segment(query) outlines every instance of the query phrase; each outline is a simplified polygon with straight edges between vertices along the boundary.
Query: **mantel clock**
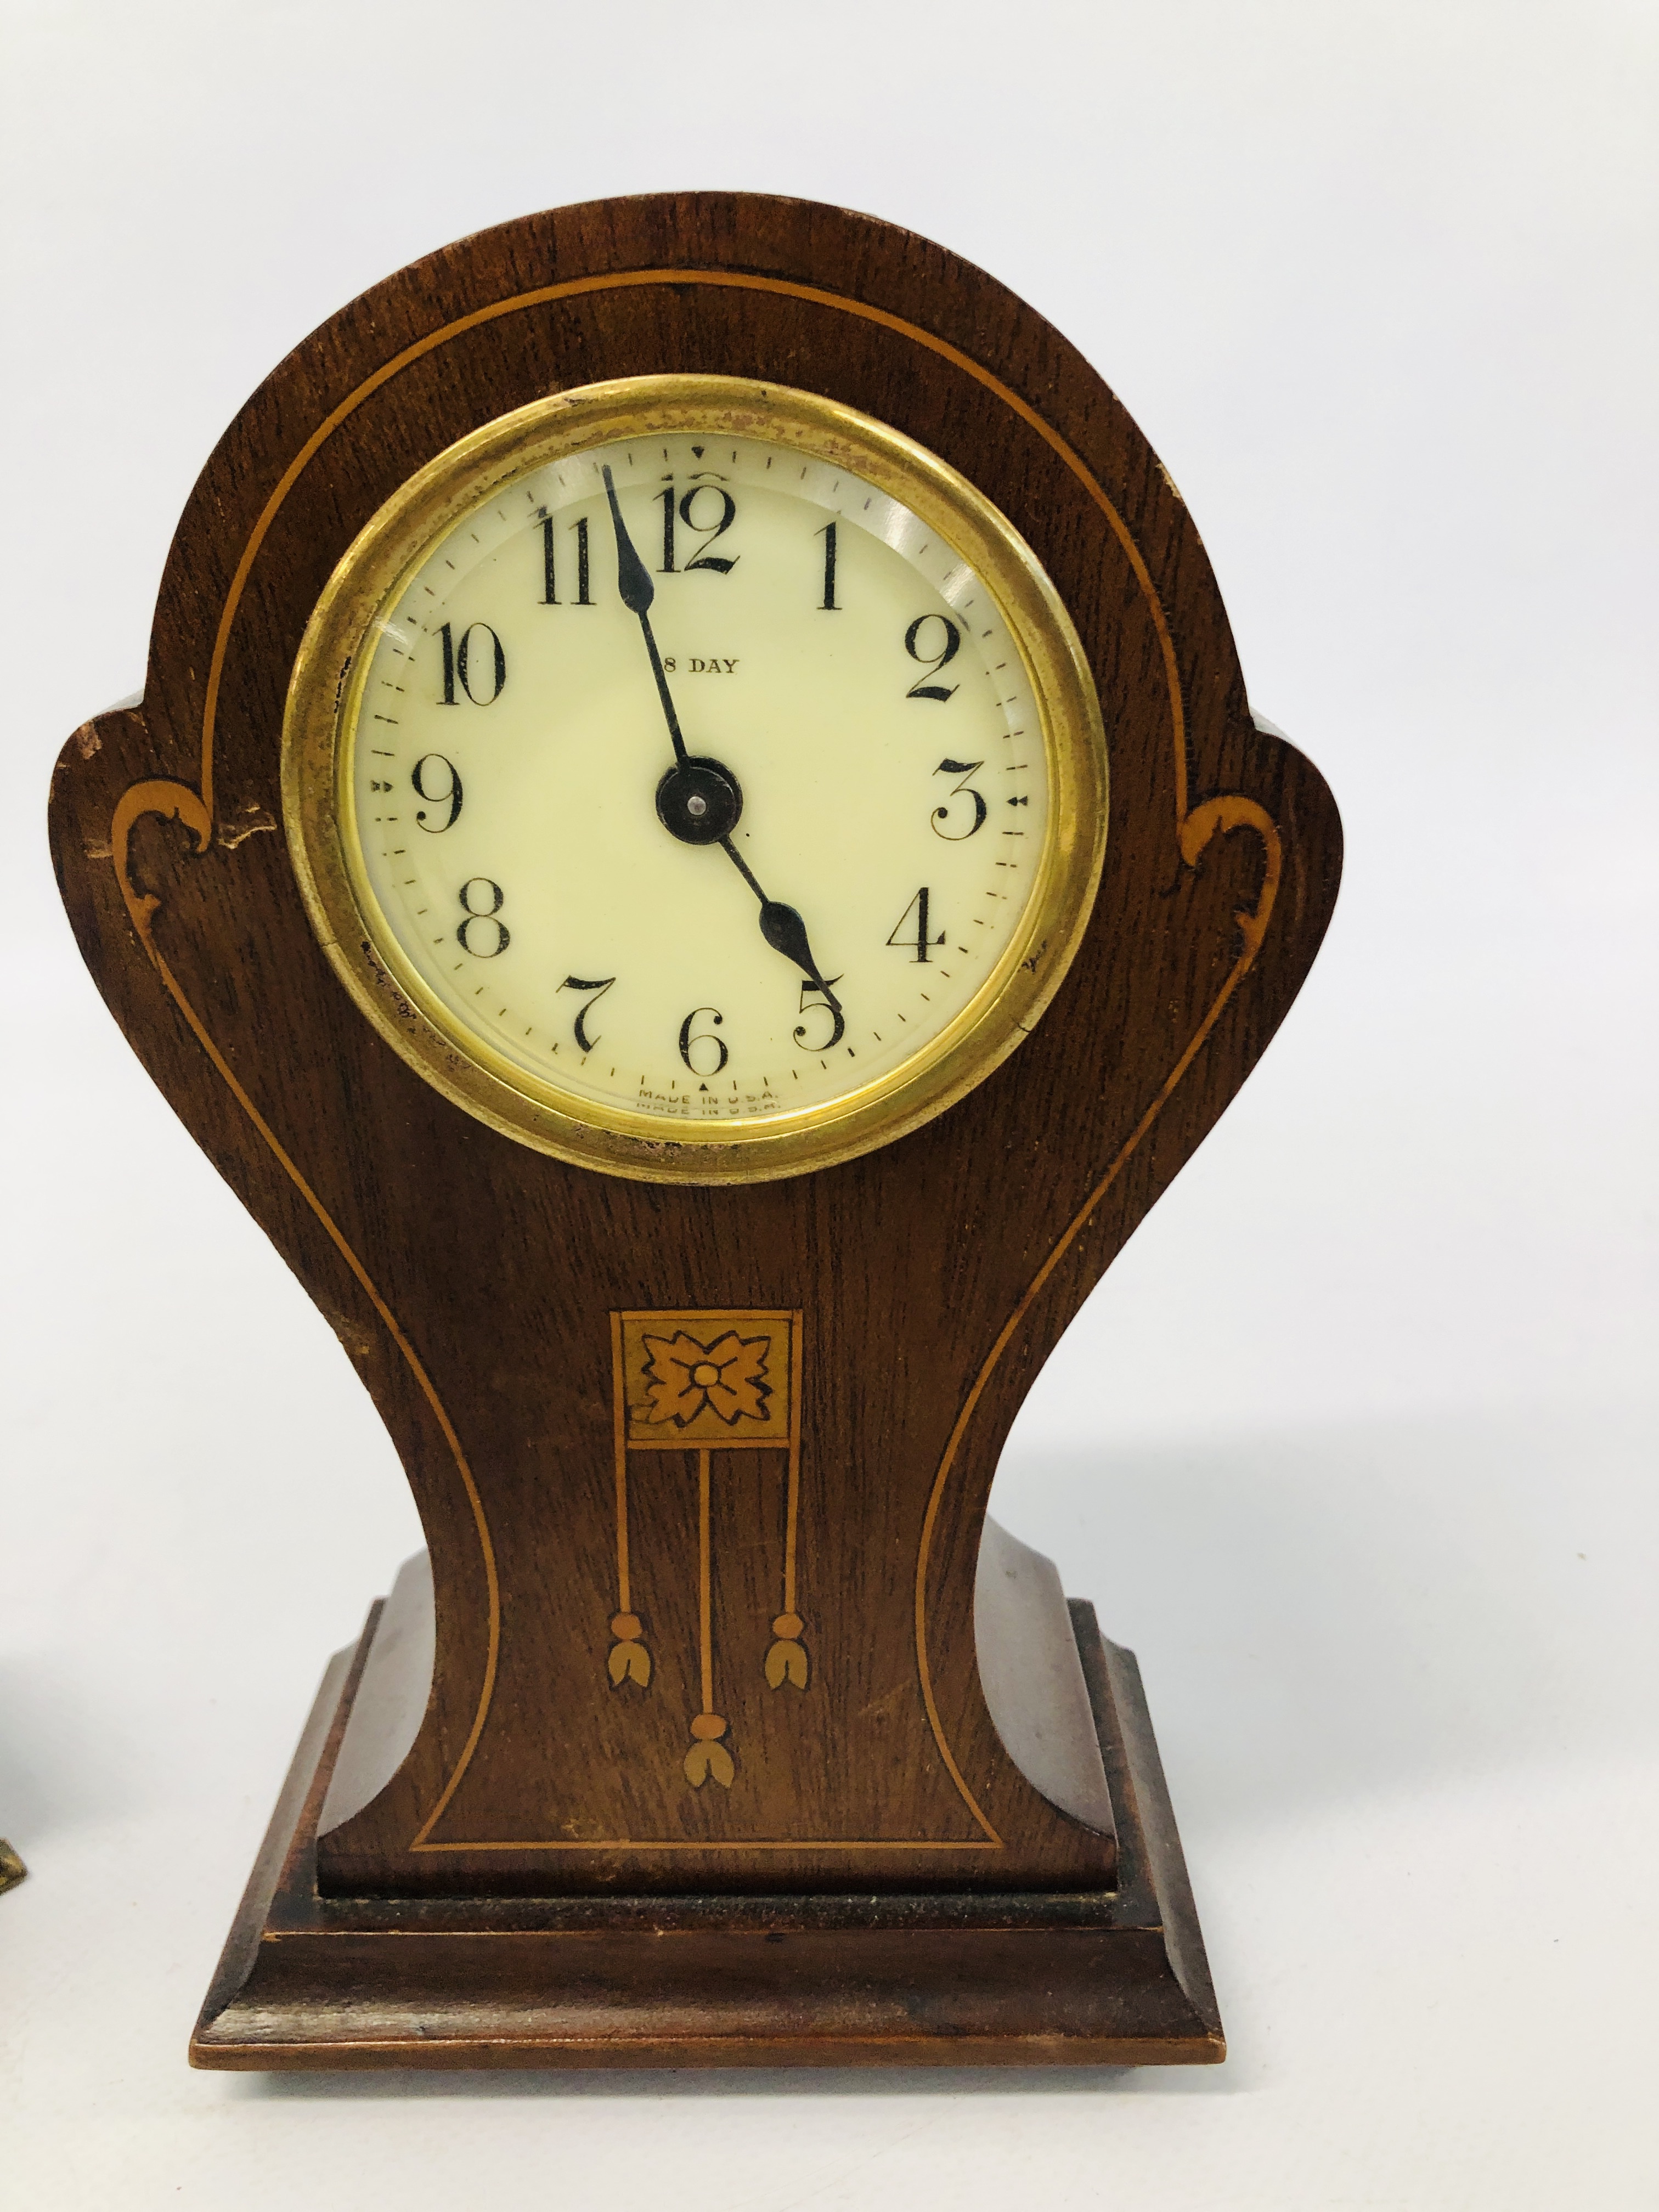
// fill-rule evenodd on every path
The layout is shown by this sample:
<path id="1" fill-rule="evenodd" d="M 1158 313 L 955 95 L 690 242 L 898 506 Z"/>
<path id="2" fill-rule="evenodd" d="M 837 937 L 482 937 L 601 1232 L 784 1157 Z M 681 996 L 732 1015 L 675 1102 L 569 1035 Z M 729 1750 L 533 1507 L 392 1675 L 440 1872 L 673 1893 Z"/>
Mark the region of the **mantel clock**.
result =
<path id="1" fill-rule="evenodd" d="M 166 566 L 143 695 L 76 732 L 54 775 L 52 828 L 62 890 L 87 961 L 134 1049 L 333 1324 L 396 1441 L 428 1540 L 328 1671 L 191 2047 L 204 2066 L 1206 2061 L 1224 2046 L 1135 1662 L 985 1509 L 1000 1446 L 1041 1363 L 1104 1267 L 1249 1072 L 1310 967 L 1336 894 L 1340 833 L 1319 775 L 1249 708 L 1218 592 L 1181 497 L 1112 395 L 1058 334 L 994 281 L 912 234 L 842 210 L 736 193 L 594 203 L 508 224 L 428 258 L 349 306 L 283 362 L 225 434 L 188 505 Z"/>

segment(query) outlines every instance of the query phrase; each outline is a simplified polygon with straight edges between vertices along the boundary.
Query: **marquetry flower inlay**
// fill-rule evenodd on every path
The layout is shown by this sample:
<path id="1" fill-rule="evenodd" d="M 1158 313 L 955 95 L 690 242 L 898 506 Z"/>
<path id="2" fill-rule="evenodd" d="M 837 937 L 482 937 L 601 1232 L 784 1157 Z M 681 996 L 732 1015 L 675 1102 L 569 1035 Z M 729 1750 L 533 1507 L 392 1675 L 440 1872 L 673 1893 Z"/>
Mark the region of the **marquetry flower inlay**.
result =
<path id="1" fill-rule="evenodd" d="M 708 1408 L 732 1427 L 741 1419 L 764 1420 L 772 1387 L 764 1380 L 769 1346 L 766 1336 L 742 1340 L 730 1330 L 706 1346 L 682 1330 L 671 1338 L 647 1335 L 643 1340 L 651 1355 L 642 1376 L 650 1402 L 647 1417 L 653 1424 L 672 1420 L 684 1428 Z"/>

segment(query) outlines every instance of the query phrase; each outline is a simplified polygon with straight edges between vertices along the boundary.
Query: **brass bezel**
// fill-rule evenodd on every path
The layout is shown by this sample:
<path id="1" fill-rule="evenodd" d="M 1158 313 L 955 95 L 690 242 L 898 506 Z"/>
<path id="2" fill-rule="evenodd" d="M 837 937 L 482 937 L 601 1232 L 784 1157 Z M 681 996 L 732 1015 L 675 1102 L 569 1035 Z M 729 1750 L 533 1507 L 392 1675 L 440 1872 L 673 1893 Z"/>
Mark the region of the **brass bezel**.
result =
<path id="1" fill-rule="evenodd" d="M 562 392 L 502 416 L 453 445 L 411 477 L 373 517 L 337 565 L 307 628 L 290 681 L 283 737 L 282 787 L 287 838 L 309 919 L 337 974 L 378 1033 L 447 1098 L 503 1133 L 566 1161 L 639 1180 L 714 1184 L 781 1178 L 845 1161 L 915 1129 L 953 1104 L 1010 1054 L 1053 999 L 1087 926 L 1104 860 L 1108 779 L 1107 744 L 1095 686 L 1069 614 L 1033 553 L 1004 515 L 957 471 L 902 434 L 842 404 L 810 392 L 731 376 L 673 374 L 626 378 Z M 616 439 L 695 429 L 768 440 L 856 473 L 912 510 L 958 551 L 992 592 L 1023 656 L 1038 705 L 1049 778 L 1048 833 L 1038 883 L 1021 928 L 975 998 L 911 1060 L 836 1102 L 681 1137 L 682 1123 L 609 1107 L 538 1080 L 464 1028 L 408 962 L 370 890 L 357 848 L 349 746 L 369 658 L 363 641 L 440 539 L 474 506 L 546 464 Z"/>

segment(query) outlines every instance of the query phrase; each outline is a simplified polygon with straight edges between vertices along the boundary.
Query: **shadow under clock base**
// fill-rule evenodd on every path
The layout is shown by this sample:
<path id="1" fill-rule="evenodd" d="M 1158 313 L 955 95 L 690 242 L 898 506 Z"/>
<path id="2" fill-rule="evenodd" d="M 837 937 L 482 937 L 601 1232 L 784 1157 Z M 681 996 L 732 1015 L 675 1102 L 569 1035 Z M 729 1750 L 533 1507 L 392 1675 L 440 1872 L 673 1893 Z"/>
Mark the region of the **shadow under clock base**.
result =
<path id="1" fill-rule="evenodd" d="M 1217 2063 L 1225 2048 L 1188 1877 L 1133 1654 L 1103 1638 L 1089 1603 L 1070 1607 L 1117 1820 L 1118 1887 L 1108 1893 L 447 1899 L 321 1898 L 315 1885 L 315 1832 L 330 1778 L 380 1613 L 377 1603 L 355 1649 L 329 1665 L 190 2045 L 191 2063 L 206 2069 L 483 2068 Z"/>

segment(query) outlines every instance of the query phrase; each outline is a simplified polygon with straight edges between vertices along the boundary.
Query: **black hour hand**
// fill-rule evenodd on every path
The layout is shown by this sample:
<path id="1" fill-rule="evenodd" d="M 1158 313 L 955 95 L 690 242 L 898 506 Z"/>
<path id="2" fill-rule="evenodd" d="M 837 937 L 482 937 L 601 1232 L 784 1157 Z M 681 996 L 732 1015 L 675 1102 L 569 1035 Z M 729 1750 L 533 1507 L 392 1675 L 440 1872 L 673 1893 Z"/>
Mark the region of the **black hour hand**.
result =
<path id="1" fill-rule="evenodd" d="M 717 840 L 759 901 L 761 930 L 765 941 L 800 969 L 839 1017 L 840 1004 L 812 954 L 804 920 L 799 911 L 784 902 L 770 900 L 727 835 Z"/>
<path id="2" fill-rule="evenodd" d="M 811 951 L 804 920 L 797 909 L 783 902 L 763 900 L 760 910 L 760 928 L 767 944 L 798 965 L 832 1006 L 836 1003 L 830 987 L 822 975 Z"/>

